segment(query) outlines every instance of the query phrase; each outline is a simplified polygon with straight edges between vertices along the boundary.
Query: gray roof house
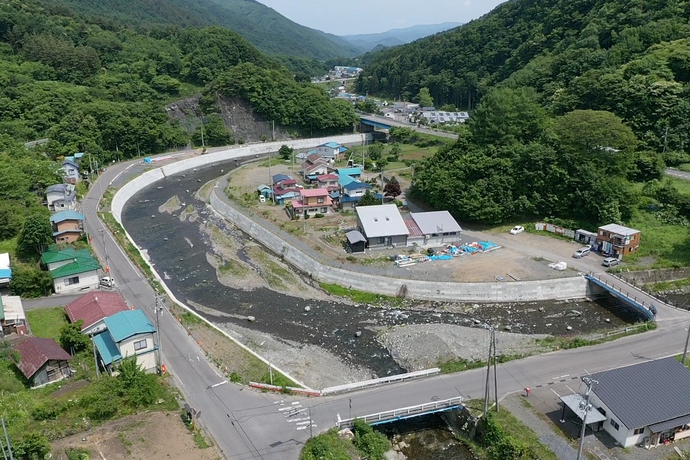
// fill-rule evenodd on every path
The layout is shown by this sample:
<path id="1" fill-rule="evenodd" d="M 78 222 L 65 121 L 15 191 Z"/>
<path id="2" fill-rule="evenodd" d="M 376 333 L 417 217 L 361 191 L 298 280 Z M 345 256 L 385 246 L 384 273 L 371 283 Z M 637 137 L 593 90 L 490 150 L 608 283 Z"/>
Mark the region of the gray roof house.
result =
<path id="1" fill-rule="evenodd" d="M 76 192 L 74 186 L 67 184 L 55 184 L 46 188 L 46 200 L 49 210 L 54 212 L 68 210 L 72 210 L 76 209 Z"/>
<path id="2" fill-rule="evenodd" d="M 396 205 L 392 204 L 385 205 L 365 206 L 360 206 L 356 207 L 358 230 L 364 235 L 367 240 L 367 247 L 371 249 L 380 249 L 388 247 L 404 247 L 407 243 L 408 229 Z"/>
<path id="3" fill-rule="evenodd" d="M 461 227 L 448 211 L 434 211 L 430 212 L 411 213 L 412 218 L 424 236 L 424 245 L 441 245 L 456 242 L 460 240 L 460 235 L 462 231 Z"/>
<path id="4" fill-rule="evenodd" d="M 606 371 L 589 376 L 596 381 L 589 400 L 593 407 L 592 411 L 597 411 L 605 416 L 605 420 L 598 423 L 623 447 L 638 445 L 653 447 L 690 437 L 690 372 L 675 357 L 671 357 Z"/>

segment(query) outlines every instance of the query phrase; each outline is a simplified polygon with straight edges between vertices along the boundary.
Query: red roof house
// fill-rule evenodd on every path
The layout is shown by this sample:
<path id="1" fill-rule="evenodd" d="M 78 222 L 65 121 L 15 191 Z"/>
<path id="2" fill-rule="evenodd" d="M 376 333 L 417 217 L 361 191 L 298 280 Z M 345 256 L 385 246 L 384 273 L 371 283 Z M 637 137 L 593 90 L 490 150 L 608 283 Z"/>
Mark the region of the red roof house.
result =
<path id="1" fill-rule="evenodd" d="M 83 320 L 82 333 L 90 335 L 103 331 L 106 327 L 103 321 L 106 317 L 112 316 L 116 313 L 129 310 L 129 308 L 118 292 L 90 292 L 83 295 L 66 306 L 66 311 L 71 323 L 79 320 Z"/>
<path id="2" fill-rule="evenodd" d="M 53 340 L 48 338 L 28 337 L 16 346 L 16 350 L 19 354 L 19 361 L 15 363 L 26 378 L 30 381 L 32 386 L 38 386 L 58 381 L 70 376 L 71 371 L 67 362 L 73 357 L 63 349 Z"/>
<path id="3" fill-rule="evenodd" d="M 329 194 L 329 190 L 324 188 L 317 188 L 315 189 L 306 189 L 300 190 L 300 199 L 291 202 L 294 213 L 324 214 L 329 214 L 332 204 L 332 200 Z"/>

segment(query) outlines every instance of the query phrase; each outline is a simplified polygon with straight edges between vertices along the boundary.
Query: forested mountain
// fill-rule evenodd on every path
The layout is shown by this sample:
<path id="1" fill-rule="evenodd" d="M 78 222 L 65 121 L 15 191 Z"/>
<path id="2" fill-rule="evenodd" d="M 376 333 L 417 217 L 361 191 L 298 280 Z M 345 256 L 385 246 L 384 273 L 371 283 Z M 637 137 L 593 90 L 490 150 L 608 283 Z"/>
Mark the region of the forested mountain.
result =
<path id="1" fill-rule="evenodd" d="M 46 3 L 52 3 L 66 6 L 80 14 L 109 18 L 127 26 L 146 27 L 153 25 L 197 26 L 209 26 L 216 25 L 235 31 L 260 50 L 270 55 L 281 55 L 320 60 L 338 57 L 349 57 L 360 54 L 361 50 L 336 36 L 302 26 L 291 21 L 270 8 L 254 0 L 42 0 Z"/>
<path id="2" fill-rule="evenodd" d="M 426 87 L 437 107 L 446 104 L 472 110 L 470 123 L 458 143 L 416 169 L 415 194 L 435 206 L 449 209 L 462 219 L 494 223 L 512 219 L 558 217 L 594 224 L 626 221 L 642 202 L 654 207 L 658 197 L 653 186 L 644 189 L 649 193 L 643 202 L 635 182 L 661 178 L 664 161 L 669 165 L 690 153 L 690 0 L 515 0 L 503 4 L 484 17 L 449 32 L 374 54 L 358 83 L 362 92 L 414 99 Z M 690 214 L 687 200 L 660 201 L 672 205 L 670 213 Z"/>
<path id="3" fill-rule="evenodd" d="M 380 45 L 387 47 L 395 46 L 405 44 L 421 38 L 425 37 L 460 26 L 462 23 L 448 22 L 439 24 L 419 25 L 406 28 L 391 29 L 385 32 L 368 34 L 362 34 L 341 36 L 341 38 L 365 51 L 371 51 L 375 49 Z"/>
<path id="4" fill-rule="evenodd" d="M 243 140 L 226 127 L 218 107 L 219 97 L 228 100 L 243 99 L 253 105 L 253 112 L 298 133 L 301 129 L 323 135 L 350 130 L 355 119 L 353 108 L 344 101 L 332 101 L 324 90 L 315 85 L 298 83 L 291 72 L 264 55 L 233 31 L 219 27 L 190 28 L 182 29 L 172 26 L 148 28 L 145 33 L 126 28 L 115 22 L 95 17 L 87 19 L 61 7 L 46 7 L 38 0 L 23 0 L 0 4 L 0 240 L 16 236 L 25 215 L 36 212 L 46 186 L 60 179 L 54 175 L 61 157 L 82 151 L 102 164 L 139 155 L 153 154 L 185 145 L 198 136 L 201 127 L 198 119 L 194 133 L 187 132 L 169 118 L 164 106 L 180 98 L 202 93 L 200 110 L 204 120 L 207 145 L 222 145 Z M 49 142 L 28 153 L 21 143 L 47 137 Z"/>

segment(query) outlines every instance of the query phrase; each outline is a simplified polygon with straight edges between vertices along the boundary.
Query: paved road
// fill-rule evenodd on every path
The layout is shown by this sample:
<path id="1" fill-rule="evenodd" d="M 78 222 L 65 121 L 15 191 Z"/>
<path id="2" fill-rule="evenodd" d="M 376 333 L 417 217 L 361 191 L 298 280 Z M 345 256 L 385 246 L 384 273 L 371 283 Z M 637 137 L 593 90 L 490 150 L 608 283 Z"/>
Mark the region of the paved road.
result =
<path id="1" fill-rule="evenodd" d="M 305 409 L 310 406 L 315 433 L 333 426 L 337 417 L 348 418 L 461 395 L 470 398 L 482 397 L 485 374 L 482 369 L 325 398 L 305 398 L 283 397 L 246 390 L 226 382 L 207 361 L 195 343 L 168 313 L 161 316 L 162 348 L 166 365 L 189 403 L 202 411 L 201 421 L 223 451 L 226 458 L 239 459 L 296 459 L 303 443 L 308 437 L 309 416 Z M 686 323 L 690 320 L 690 313 L 669 308 L 659 310 L 659 328 L 651 333 L 628 337 L 602 345 L 546 354 L 499 365 L 499 394 L 505 394 L 572 378 L 575 386 L 578 376 L 611 368 L 680 353 L 684 344 Z M 93 238 L 94 248 L 104 261 L 106 247 L 112 273 L 123 295 L 130 304 L 143 309 L 149 316 L 153 317 L 154 292 L 119 249 L 107 231 L 104 238 Z M 94 236 L 103 226 L 94 215 L 100 187 L 93 187 L 83 204 L 87 230 Z M 113 166 L 98 179 L 107 183 L 128 165 Z M 571 262 L 584 272 L 598 267 L 597 261 L 585 259 Z M 494 241 L 512 247 L 520 244 L 507 238 L 492 236 Z M 285 409 L 292 408 L 305 410 L 288 420 Z M 548 254 L 556 260 L 563 258 L 556 254 Z"/>
<path id="2" fill-rule="evenodd" d="M 308 437 L 308 430 L 295 430 L 296 424 L 287 422 L 279 409 L 281 397 L 247 390 L 227 382 L 206 359 L 198 346 L 179 323 L 166 311 L 160 317 L 161 342 L 164 363 L 189 404 L 202 412 L 200 422 L 209 432 L 227 459 L 270 459 L 281 460 L 297 458 L 297 454 Z M 93 186 L 82 203 L 86 229 L 93 238 L 93 249 L 104 264 L 108 258 L 112 276 L 117 281 L 120 292 L 130 305 L 141 309 L 155 322 L 155 294 L 148 283 L 130 262 L 97 217 L 96 210 L 101 187 Z M 106 185 L 130 164 L 112 166 L 98 179 Z"/>
<path id="3" fill-rule="evenodd" d="M 52 296 L 34 299 L 23 300 L 22 302 L 24 310 L 28 310 L 50 308 L 66 305 L 82 296 L 84 294 L 80 294 L 76 295 L 52 295 Z"/>
<path id="4" fill-rule="evenodd" d="M 687 180 L 690 180 L 690 173 L 674 169 L 669 168 L 665 170 L 665 174 L 675 177 Z"/>
<path id="5" fill-rule="evenodd" d="M 457 139 L 459 135 L 452 133 L 420 127 L 411 124 L 399 122 L 390 118 L 372 114 L 360 114 L 360 118 L 367 120 L 392 126 L 408 128 L 418 132 L 435 136 L 453 139 Z"/>

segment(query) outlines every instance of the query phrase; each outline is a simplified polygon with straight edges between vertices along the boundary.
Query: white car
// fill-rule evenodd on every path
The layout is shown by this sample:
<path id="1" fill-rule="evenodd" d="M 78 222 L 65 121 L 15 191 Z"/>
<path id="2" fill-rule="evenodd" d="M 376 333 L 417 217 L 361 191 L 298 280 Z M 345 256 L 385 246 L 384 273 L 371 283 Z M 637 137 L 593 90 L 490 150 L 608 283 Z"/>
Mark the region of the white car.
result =
<path id="1" fill-rule="evenodd" d="M 525 231 L 524 227 L 520 226 L 514 226 L 509 232 L 510 234 L 515 235 L 516 235 Z"/>
<path id="2" fill-rule="evenodd" d="M 261 195 L 259 195 L 259 200 L 261 203 L 265 203 L 266 201 L 266 200 L 265 196 Z"/>
<path id="3" fill-rule="evenodd" d="M 114 288 L 115 286 L 115 282 L 113 278 L 108 276 L 100 278 L 100 285 L 104 287 Z"/>

